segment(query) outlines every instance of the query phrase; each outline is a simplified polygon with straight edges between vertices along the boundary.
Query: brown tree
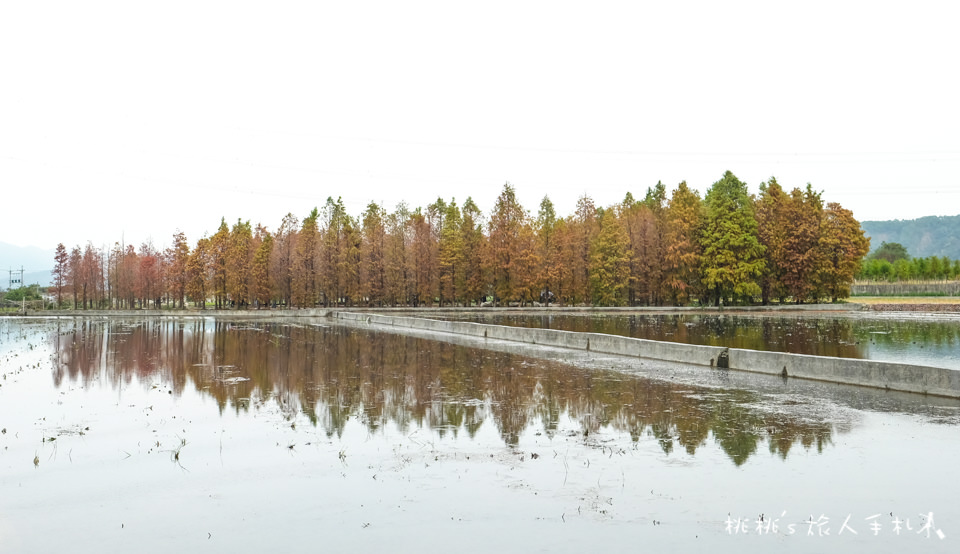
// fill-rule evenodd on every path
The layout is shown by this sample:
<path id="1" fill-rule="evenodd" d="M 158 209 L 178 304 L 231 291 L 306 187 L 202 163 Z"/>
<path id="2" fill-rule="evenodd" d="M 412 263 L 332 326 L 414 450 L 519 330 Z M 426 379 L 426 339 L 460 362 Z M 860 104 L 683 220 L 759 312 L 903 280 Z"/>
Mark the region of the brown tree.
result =
<path id="1" fill-rule="evenodd" d="M 559 266 L 560 258 L 556 237 L 557 217 L 553 204 L 546 195 L 541 202 L 534 228 L 536 235 L 536 254 L 538 262 L 537 270 L 537 282 L 540 289 L 539 298 L 541 302 L 549 303 L 559 282 L 560 270 Z"/>
<path id="2" fill-rule="evenodd" d="M 438 295 L 441 307 L 445 300 L 450 303 L 456 303 L 463 300 L 463 283 L 464 263 L 463 238 L 461 233 L 462 223 L 462 218 L 460 210 L 455 200 L 446 205 L 446 213 L 441 223 L 442 227 L 439 234 L 438 255 Z"/>
<path id="3" fill-rule="evenodd" d="M 361 294 L 370 305 L 383 306 L 386 299 L 386 276 L 385 259 L 386 239 L 385 216 L 383 208 L 376 203 L 370 202 L 363 216 L 361 250 L 360 254 L 361 264 L 360 270 Z"/>
<path id="4" fill-rule="evenodd" d="M 195 306 L 205 309 L 209 288 L 209 264 L 210 240 L 206 237 L 199 239 L 194 249 L 189 256 L 187 264 L 187 273 L 188 279 L 186 289 L 186 295 L 194 302 Z"/>
<path id="5" fill-rule="evenodd" d="M 870 239 L 866 237 L 859 223 L 853 216 L 852 212 L 843 208 L 837 203 L 829 203 L 824 213 L 821 233 L 818 243 L 821 264 L 818 271 L 819 289 L 820 293 L 835 302 L 839 299 L 849 297 L 851 284 L 859 268 L 863 258 L 869 251 Z"/>
<path id="6" fill-rule="evenodd" d="M 202 308 L 211 297 L 215 306 L 281 303 L 303 307 L 326 305 L 478 305 L 491 295 L 499 302 L 557 301 L 567 303 L 686 304 L 694 298 L 750 302 L 759 294 L 764 302 L 842 297 L 847 294 L 865 239 L 853 215 L 834 204 L 824 211 L 821 196 L 809 186 L 786 195 L 774 179 L 762 184 L 759 198 L 750 197 L 745 185 L 728 171 L 703 200 L 683 182 L 668 201 L 662 182 L 649 189 L 641 202 L 628 193 L 623 203 L 600 210 L 586 194 L 578 200 L 574 214 L 558 218 L 548 197 L 543 198 L 536 221 L 519 205 L 514 188 L 506 183 L 488 219 L 469 197 L 462 206 L 441 199 L 413 213 L 402 203 L 390 214 L 371 202 L 360 219 L 347 214 L 342 199 L 328 198 L 323 210 L 315 209 L 301 222 L 288 213 L 275 233 L 238 219 L 231 230 L 222 218 L 217 232 L 190 251 L 183 232 L 174 233 L 172 246 L 159 253 L 148 241 L 138 249 L 116 242 L 111 250 L 58 246 L 53 277 L 59 304 L 64 294 L 74 296 L 74 308 L 170 306 L 184 308 L 187 297 Z M 948 264 L 938 260 L 916 262 L 923 275 L 946 276 Z"/>
<path id="7" fill-rule="evenodd" d="M 519 258 L 521 228 L 526 223 L 527 215 L 517 200 L 514 188 L 509 183 L 505 184 L 492 212 L 489 224 L 489 247 L 486 263 L 492 279 L 492 286 L 496 302 L 503 301 L 508 302 L 518 296 L 522 285 L 519 274 L 522 262 Z"/>
<path id="8" fill-rule="evenodd" d="M 137 295 L 140 301 L 140 307 L 145 308 L 149 306 L 160 309 L 162 290 L 162 273 L 161 258 L 151 242 L 147 241 L 141 245 L 138 257 L 139 261 L 139 267 L 137 283 Z"/>
<path id="9" fill-rule="evenodd" d="M 187 267 L 190 251 L 186 236 L 183 232 L 178 230 L 173 236 L 173 244 L 167 251 L 166 255 L 167 259 L 169 292 L 173 300 L 175 307 L 184 308 L 185 304 L 186 290 L 188 278 Z"/>
<path id="10" fill-rule="evenodd" d="M 646 290 L 648 304 L 657 305 L 662 305 L 664 296 L 667 292 L 663 279 L 663 272 L 665 265 L 665 250 L 664 237 L 666 224 L 665 219 L 667 201 L 666 196 L 666 187 L 659 181 L 655 186 L 647 190 L 643 204 L 650 212 L 650 218 L 645 222 L 644 231 L 645 238 L 644 267 L 644 276 L 647 283 Z"/>
<path id="11" fill-rule="evenodd" d="M 120 271 L 118 279 L 126 306 L 131 310 L 135 307 L 137 292 L 137 286 L 140 263 L 138 254 L 132 244 L 125 247 L 120 264 Z"/>
<path id="12" fill-rule="evenodd" d="M 271 251 L 269 275 L 270 273 L 273 295 L 286 307 L 292 306 L 293 298 L 294 266 L 296 258 L 297 242 L 299 231 L 299 220 L 289 212 L 282 220 L 280 225 L 273 237 L 273 245 Z"/>
<path id="13" fill-rule="evenodd" d="M 386 225 L 388 233 L 385 242 L 384 258 L 386 295 L 393 305 L 408 304 L 412 299 L 414 291 L 409 251 L 411 240 L 410 213 L 405 203 L 400 203 L 396 208 L 387 218 Z"/>
<path id="14" fill-rule="evenodd" d="M 699 273 L 701 250 L 699 238 L 703 214 L 702 202 L 698 192 L 690 189 L 684 180 L 673 192 L 665 213 L 665 226 L 664 281 L 669 295 L 675 305 L 686 305 L 692 298 L 700 296 Z"/>
<path id="15" fill-rule="evenodd" d="M 317 280 L 317 254 L 319 238 L 318 224 L 319 212 L 315 207 L 311 212 L 302 222 L 296 243 L 296 249 L 293 264 L 293 304 L 299 307 L 313 307 L 317 304 L 319 291 Z"/>
<path id="16" fill-rule="evenodd" d="M 262 226 L 258 224 L 253 242 L 253 258 L 251 264 L 251 286 L 250 294 L 258 309 L 270 305 L 272 286 L 270 276 L 270 265 L 273 243 L 273 236 Z"/>
<path id="17" fill-rule="evenodd" d="M 552 291 L 558 301 L 565 304 L 575 302 L 575 294 L 576 288 L 575 281 L 577 253 L 576 241 L 577 235 L 577 225 L 569 215 L 567 218 L 557 220 L 552 235 L 552 251 L 551 264 L 554 268 Z"/>
<path id="18" fill-rule="evenodd" d="M 783 256 L 782 281 L 788 295 L 792 296 L 799 304 L 812 295 L 816 286 L 817 268 L 822 266 L 821 251 L 818 245 L 823 231 L 822 226 L 824 212 L 820 193 L 813 191 L 809 183 L 804 191 L 796 188 L 791 191 L 788 213 L 788 232 L 783 247 Z"/>
<path id="19" fill-rule="evenodd" d="M 228 291 L 227 286 L 227 263 L 230 246 L 230 230 L 223 217 L 217 232 L 209 240 L 207 263 L 211 277 L 211 291 L 214 297 L 214 309 L 225 309 Z"/>
<path id="20" fill-rule="evenodd" d="M 238 309 L 245 308 L 248 304 L 251 297 L 251 268 L 254 249 L 252 229 L 249 220 L 245 222 L 238 219 L 230 231 L 226 253 L 226 282 L 228 294 L 230 299 Z"/>
<path id="21" fill-rule="evenodd" d="M 361 283 L 360 278 L 362 233 L 354 218 L 349 215 L 345 215 L 338 241 L 337 273 L 340 286 L 339 294 L 343 302 L 349 305 L 355 305 L 361 298 Z"/>
<path id="22" fill-rule="evenodd" d="M 83 286 L 83 256 L 79 246 L 75 246 L 71 251 L 69 259 L 67 284 L 72 291 L 75 310 L 79 309 L 79 303 L 81 296 L 80 292 Z"/>
<path id="23" fill-rule="evenodd" d="M 483 215 L 472 199 L 468 197 L 461 210 L 460 239 L 463 255 L 462 260 L 463 268 L 461 276 L 462 281 L 458 286 L 466 306 L 470 306 L 472 302 L 479 306 L 487 292 L 488 282 L 485 276 L 483 261 L 487 247 L 486 237 L 483 233 Z"/>
<path id="24" fill-rule="evenodd" d="M 101 307 L 105 286 L 103 281 L 102 264 L 102 256 L 89 241 L 81 255 L 79 247 L 75 248 L 76 260 L 71 255 L 71 277 L 73 281 L 75 295 L 79 294 L 80 304 L 84 309 Z M 75 308 L 78 303 L 75 298 Z"/>
<path id="25" fill-rule="evenodd" d="M 619 220 L 628 239 L 628 250 L 630 254 L 628 264 L 628 282 L 624 297 L 628 304 L 641 303 L 647 305 L 659 304 L 664 284 L 662 279 L 664 267 L 661 236 L 657 218 L 647 202 L 635 202 L 629 193 L 619 208 Z"/>
<path id="26" fill-rule="evenodd" d="M 57 307 L 60 308 L 62 304 L 62 296 L 69 274 L 69 256 L 63 243 L 59 243 L 56 249 L 54 258 L 55 264 L 52 271 L 53 281 L 57 302 Z"/>
<path id="27" fill-rule="evenodd" d="M 575 212 L 570 221 L 571 242 L 569 244 L 572 257 L 569 262 L 571 270 L 571 281 L 567 291 L 571 302 L 578 303 L 587 303 L 591 302 L 589 267 L 590 269 L 590 254 L 591 246 L 598 235 L 600 230 L 597 209 L 592 199 L 585 195 L 578 199 Z"/>
<path id="28" fill-rule="evenodd" d="M 782 189 L 773 176 L 769 181 L 760 184 L 760 194 L 755 203 L 755 210 L 760 243 L 766 247 L 766 264 L 760 281 L 762 304 L 767 305 L 772 296 L 783 300 L 787 293 L 787 288 L 784 282 L 784 273 L 786 265 L 786 245 L 789 229 L 797 223 L 791 220 L 790 198 Z"/>
<path id="29" fill-rule="evenodd" d="M 520 227 L 517 238 L 515 255 L 512 261 L 514 270 L 513 274 L 517 296 L 522 306 L 530 302 L 538 301 L 540 297 L 540 292 L 543 288 L 540 279 L 540 267 L 542 263 L 537 247 L 537 239 L 533 224 L 529 218 L 525 218 Z"/>
<path id="30" fill-rule="evenodd" d="M 411 216 L 412 235 L 413 241 L 411 245 L 412 251 L 413 272 L 415 283 L 414 306 L 427 305 L 431 304 L 437 293 L 435 273 L 437 257 L 437 246 L 434 241 L 434 236 L 431 224 L 419 208 Z"/>

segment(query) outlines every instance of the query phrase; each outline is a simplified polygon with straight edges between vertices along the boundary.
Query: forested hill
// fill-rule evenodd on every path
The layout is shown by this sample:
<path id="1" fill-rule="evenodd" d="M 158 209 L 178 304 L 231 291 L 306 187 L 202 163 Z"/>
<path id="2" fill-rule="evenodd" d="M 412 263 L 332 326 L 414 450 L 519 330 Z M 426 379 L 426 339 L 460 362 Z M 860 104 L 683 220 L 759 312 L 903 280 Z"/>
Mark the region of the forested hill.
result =
<path id="1" fill-rule="evenodd" d="M 871 247 L 874 251 L 883 242 L 895 242 L 904 245 L 912 257 L 944 256 L 953 259 L 960 259 L 960 215 L 954 216 L 931 216 L 910 220 L 872 221 L 865 221 L 860 224 L 871 241 Z"/>

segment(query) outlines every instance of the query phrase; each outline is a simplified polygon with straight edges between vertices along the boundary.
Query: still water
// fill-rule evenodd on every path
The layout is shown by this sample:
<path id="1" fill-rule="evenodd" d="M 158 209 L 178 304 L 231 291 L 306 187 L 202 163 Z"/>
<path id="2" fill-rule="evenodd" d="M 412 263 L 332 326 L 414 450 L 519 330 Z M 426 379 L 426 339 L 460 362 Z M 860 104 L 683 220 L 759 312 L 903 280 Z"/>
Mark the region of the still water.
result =
<path id="1" fill-rule="evenodd" d="M 813 315 L 683 314 L 598 315 L 549 315 L 469 314 L 455 319 L 493 324 L 611 334 L 653 340 L 836 357 L 870 359 L 960 369 L 960 319 L 947 317 L 934 318 L 833 315 L 821 314 Z"/>
<path id="2" fill-rule="evenodd" d="M 721 552 L 896 551 L 953 552 L 960 538 L 960 511 L 954 459 L 960 452 L 960 402 L 778 378 L 427 333 L 396 334 L 309 318 L 252 322 L 191 318 L 45 320 L 0 318 L 0 552 L 212 551 L 305 548 L 327 551 L 414 550 L 557 552 L 713 549 Z"/>

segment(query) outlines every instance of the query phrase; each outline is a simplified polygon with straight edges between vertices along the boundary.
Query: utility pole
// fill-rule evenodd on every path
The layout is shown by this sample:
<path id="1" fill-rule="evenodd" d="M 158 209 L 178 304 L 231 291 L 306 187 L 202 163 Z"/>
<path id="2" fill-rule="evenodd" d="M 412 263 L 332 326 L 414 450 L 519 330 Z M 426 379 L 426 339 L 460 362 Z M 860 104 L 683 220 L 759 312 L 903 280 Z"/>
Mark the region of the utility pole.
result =
<path id="1" fill-rule="evenodd" d="M 22 265 L 20 270 L 8 270 L 8 291 L 13 289 L 13 286 L 16 285 L 22 289 L 24 276 L 24 269 Z M 25 291 L 20 291 L 23 293 L 22 298 L 22 310 L 25 314 Z"/>
<path id="2" fill-rule="evenodd" d="M 15 284 L 19 287 L 23 287 L 23 282 L 24 270 L 22 266 L 20 270 L 9 270 L 8 283 L 8 290 L 12 290 Z"/>
<path id="3" fill-rule="evenodd" d="M 8 270 L 8 292 L 13 289 L 15 284 L 19 288 L 23 288 L 24 269 L 21 265 L 21 270 Z M 22 310 L 25 310 L 25 294 L 22 299 Z"/>

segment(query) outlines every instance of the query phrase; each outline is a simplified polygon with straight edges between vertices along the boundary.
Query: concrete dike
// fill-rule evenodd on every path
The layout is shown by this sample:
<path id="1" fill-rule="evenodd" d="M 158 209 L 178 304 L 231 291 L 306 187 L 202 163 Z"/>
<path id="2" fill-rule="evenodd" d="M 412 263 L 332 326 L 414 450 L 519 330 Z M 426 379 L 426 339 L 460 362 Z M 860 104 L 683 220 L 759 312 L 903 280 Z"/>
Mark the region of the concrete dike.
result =
<path id="1" fill-rule="evenodd" d="M 799 378 L 955 398 L 960 398 L 960 371 L 941 368 L 862 359 L 841 358 L 675 343 L 595 333 L 586 333 L 546 329 L 517 327 L 354 312 L 330 311 L 329 317 L 350 322 L 416 329 L 564 348 L 586 350 L 600 353 L 653 359 L 681 363 Z"/>

